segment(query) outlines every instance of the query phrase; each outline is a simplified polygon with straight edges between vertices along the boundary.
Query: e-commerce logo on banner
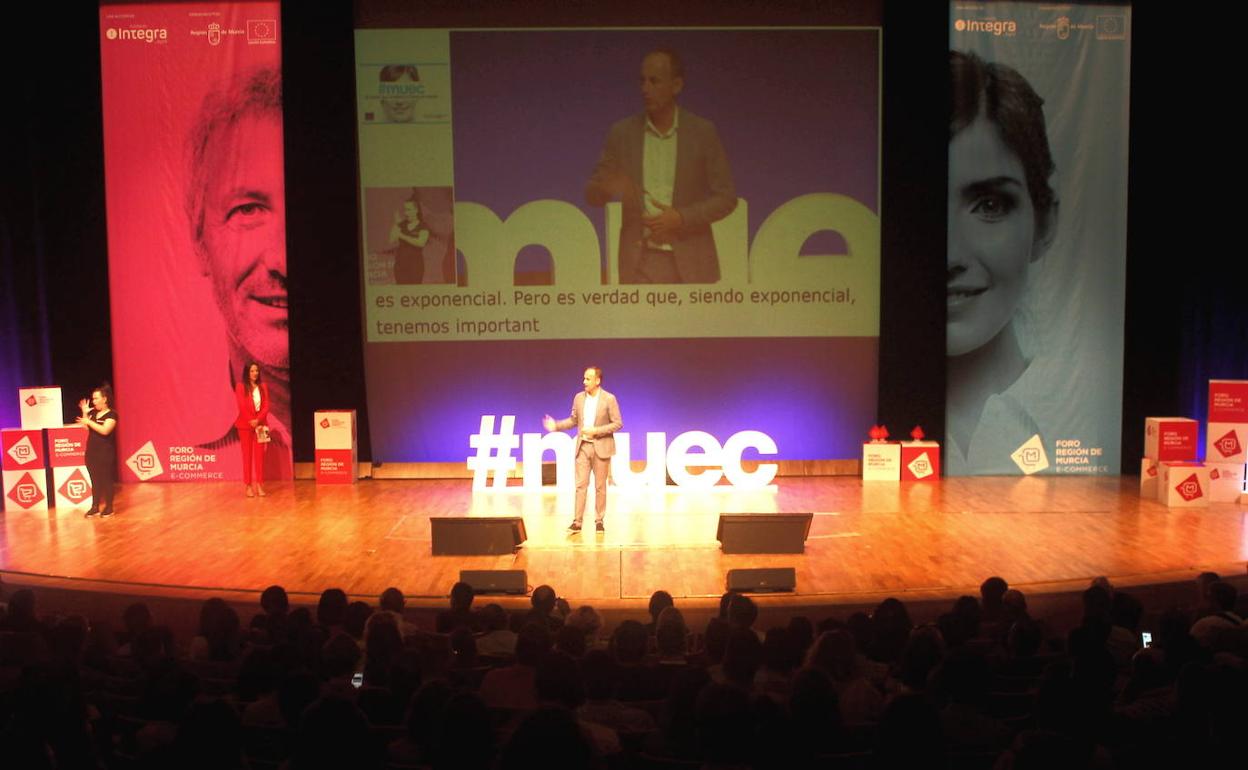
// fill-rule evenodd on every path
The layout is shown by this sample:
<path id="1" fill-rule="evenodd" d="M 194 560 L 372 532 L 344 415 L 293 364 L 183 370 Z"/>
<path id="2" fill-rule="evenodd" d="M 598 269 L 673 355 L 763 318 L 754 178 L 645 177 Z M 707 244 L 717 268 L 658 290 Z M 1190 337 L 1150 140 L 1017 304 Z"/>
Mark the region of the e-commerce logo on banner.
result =
<path id="1" fill-rule="evenodd" d="M 126 460 L 126 465 L 140 481 L 146 481 L 163 474 L 164 470 L 156 451 L 153 442 L 149 440 Z"/>
<path id="2" fill-rule="evenodd" d="M 13 444 L 8 451 L 9 456 L 19 465 L 24 465 L 37 460 L 37 453 L 28 435 L 23 437 Z"/>
<path id="3" fill-rule="evenodd" d="M 68 477 L 58 490 L 63 497 L 76 505 L 81 503 L 91 496 L 92 488 L 89 482 L 80 469 L 75 469 L 73 473 Z"/>
<path id="4" fill-rule="evenodd" d="M 776 455 L 779 449 L 771 437 L 759 431 L 745 430 L 734 434 L 722 443 L 705 431 L 690 431 L 677 435 L 669 444 L 665 432 L 646 433 L 646 469 L 640 472 L 633 472 L 630 465 L 630 435 L 622 432 L 614 434 L 616 451 L 611 460 L 611 477 L 616 487 L 665 487 L 669 475 L 678 487 L 700 489 L 714 487 L 722 477 L 737 489 L 757 489 L 769 485 L 779 469 L 775 463 L 760 463 L 753 472 L 742 468 L 742 453 L 751 448 L 761 455 Z M 467 468 L 473 471 L 473 490 L 505 489 L 507 474 L 514 470 L 517 462 L 513 452 L 523 444 L 522 457 L 524 464 L 523 486 L 530 490 L 540 488 L 542 457 L 547 451 L 554 452 L 557 471 L 556 486 L 566 490 L 574 486 L 573 468 L 577 442 L 565 432 L 515 434 L 515 415 L 503 415 L 495 431 L 495 415 L 482 415 L 478 432 L 469 436 L 469 445 L 477 453 L 467 458 Z M 690 473 L 690 466 L 704 468 L 701 473 Z M 494 478 L 493 487 L 487 486 L 491 472 Z"/>
<path id="5" fill-rule="evenodd" d="M 1025 475 L 1030 475 L 1045 470 L 1049 467 L 1049 461 L 1039 434 L 1035 434 L 1011 454 L 1011 458 Z"/>
<path id="6" fill-rule="evenodd" d="M 37 484 L 28 471 L 21 478 L 9 491 L 8 498 L 21 507 L 27 509 L 38 505 L 44 500 L 44 495 L 38 483 Z"/>

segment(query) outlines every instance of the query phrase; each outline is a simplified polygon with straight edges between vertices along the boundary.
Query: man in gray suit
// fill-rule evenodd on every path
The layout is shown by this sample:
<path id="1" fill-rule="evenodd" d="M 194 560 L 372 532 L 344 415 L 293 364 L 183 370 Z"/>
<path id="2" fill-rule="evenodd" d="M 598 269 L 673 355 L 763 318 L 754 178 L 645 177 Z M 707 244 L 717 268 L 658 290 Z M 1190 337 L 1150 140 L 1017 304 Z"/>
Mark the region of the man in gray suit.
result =
<path id="1" fill-rule="evenodd" d="M 684 71 L 680 56 L 670 49 L 658 49 L 644 56 L 641 68 L 641 89 L 645 110 L 612 125 L 586 191 L 587 202 L 599 207 L 614 199 L 622 202 L 622 219 L 619 243 L 619 279 L 621 283 L 715 283 L 721 275 L 711 224 L 732 213 L 738 201 L 730 168 L 714 124 L 675 104 L 684 86 Z"/>
<path id="2" fill-rule="evenodd" d="M 596 532 L 604 532 L 604 519 L 606 504 L 606 485 L 610 461 L 615 452 L 614 433 L 622 428 L 622 419 L 616 397 L 601 388 L 602 367 L 590 366 L 585 370 L 583 378 L 584 390 L 575 394 L 569 418 L 558 421 L 546 414 L 542 424 L 547 431 L 566 430 L 573 427 L 579 428 L 576 443 L 576 492 L 574 521 L 568 529 L 573 532 L 581 531 L 590 473 L 592 469 L 596 493 Z"/>

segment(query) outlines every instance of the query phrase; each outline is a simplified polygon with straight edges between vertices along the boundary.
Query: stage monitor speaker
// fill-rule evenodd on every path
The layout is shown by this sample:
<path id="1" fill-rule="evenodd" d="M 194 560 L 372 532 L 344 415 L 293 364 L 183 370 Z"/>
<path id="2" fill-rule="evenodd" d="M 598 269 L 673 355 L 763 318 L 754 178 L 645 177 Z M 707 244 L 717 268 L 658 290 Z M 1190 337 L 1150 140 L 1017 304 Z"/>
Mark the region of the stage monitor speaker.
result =
<path id="1" fill-rule="evenodd" d="M 804 552 L 804 542 L 808 534 L 813 517 L 811 513 L 755 514 L 720 514 L 716 537 L 721 543 L 721 552 L 733 554 L 765 554 L 786 553 L 799 554 Z"/>
<path id="2" fill-rule="evenodd" d="M 497 555 L 513 553 L 527 538 L 524 522 L 521 517 L 466 518 L 462 517 L 431 517 L 432 555 Z"/>
<path id="3" fill-rule="evenodd" d="M 525 570 L 461 570 L 459 580 L 471 586 L 475 594 L 526 594 L 528 590 L 527 577 Z"/>
<path id="4" fill-rule="evenodd" d="M 726 581 L 726 590 L 730 592 L 790 592 L 796 589 L 796 574 L 794 568 L 754 568 L 728 570 Z"/>

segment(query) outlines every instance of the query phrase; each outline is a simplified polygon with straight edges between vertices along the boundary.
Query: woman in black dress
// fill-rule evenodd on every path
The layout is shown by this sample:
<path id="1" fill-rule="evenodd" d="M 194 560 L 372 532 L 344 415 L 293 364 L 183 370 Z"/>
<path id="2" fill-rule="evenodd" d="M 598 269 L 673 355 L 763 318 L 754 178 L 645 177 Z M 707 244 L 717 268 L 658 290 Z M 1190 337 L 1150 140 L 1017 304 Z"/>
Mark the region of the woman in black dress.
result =
<path id="1" fill-rule="evenodd" d="M 423 250 L 429 239 L 430 231 L 423 222 L 419 205 L 414 195 L 403 203 L 403 210 L 395 214 L 395 220 L 390 232 L 390 242 L 396 245 L 395 253 L 394 274 L 396 284 L 419 284 L 423 283 L 424 267 L 424 255 Z"/>
<path id="2" fill-rule="evenodd" d="M 89 429 L 85 455 L 86 464 L 91 479 L 93 499 L 92 505 L 85 515 L 89 517 L 98 514 L 104 517 L 111 516 L 115 511 L 114 501 L 116 464 L 116 428 L 118 416 L 111 406 L 112 390 L 108 384 L 103 384 L 92 392 L 90 406 L 85 398 L 79 401 L 79 405 L 82 415 L 74 421 Z"/>

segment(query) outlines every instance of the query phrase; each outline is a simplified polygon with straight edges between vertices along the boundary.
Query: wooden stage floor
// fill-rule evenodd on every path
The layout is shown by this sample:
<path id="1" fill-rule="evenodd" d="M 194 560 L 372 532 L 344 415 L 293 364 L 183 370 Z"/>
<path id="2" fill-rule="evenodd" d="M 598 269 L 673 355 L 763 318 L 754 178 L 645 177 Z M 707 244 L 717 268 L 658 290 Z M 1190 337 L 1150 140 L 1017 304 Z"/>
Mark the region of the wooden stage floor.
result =
<path id="1" fill-rule="evenodd" d="M 276 582 L 306 599 L 331 586 L 371 598 L 390 585 L 401 587 L 411 604 L 441 605 L 460 569 L 525 569 L 531 585 L 552 584 L 562 596 L 604 607 L 637 608 L 659 587 L 686 599 L 719 597 L 729 568 L 795 566 L 801 602 L 835 605 L 876 600 L 884 595 L 936 598 L 974 592 L 985 577 L 998 573 L 1016 587 L 1084 586 L 1091 577 L 1105 574 L 1120 584 L 1145 584 L 1207 569 L 1241 575 L 1248 556 L 1248 505 L 1223 503 L 1197 509 L 1171 509 L 1139 497 L 1133 477 L 958 478 L 935 484 L 865 483 L 853 477 L 779 478 L 774 488 L 745 494 L 721 487 L 709 492 L 665 491 L 632 494 L 612 489 L 605 535 L 566 533 L 573 506 L 570 493 L 508 491 L 473 494 L 468 480 L 364 481 L 352 486 L 324 487 L 305 481 L 271 485 L 267 499 L 245 499 L 240 483 L 125 484 L 119 493 L 117 517 L 85 519 L 79 512 L 5 512 L 0 520 L 0 569 L 7 584 L 47 579 L 78 590 L 159 592 L 257 592 Z M 815 512 L 804 555 L 724 555 L 714 537 L 719 512 Z M 530 539 L 514 556 L 432 557 L 429 516 L 522 515 Z"/>

